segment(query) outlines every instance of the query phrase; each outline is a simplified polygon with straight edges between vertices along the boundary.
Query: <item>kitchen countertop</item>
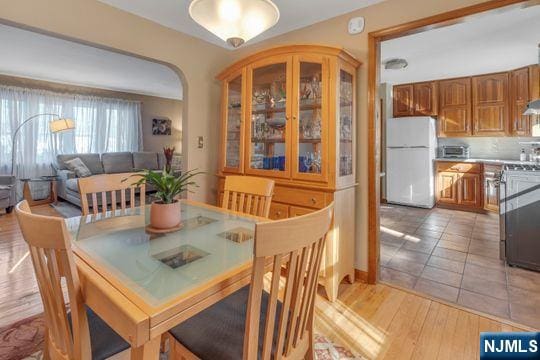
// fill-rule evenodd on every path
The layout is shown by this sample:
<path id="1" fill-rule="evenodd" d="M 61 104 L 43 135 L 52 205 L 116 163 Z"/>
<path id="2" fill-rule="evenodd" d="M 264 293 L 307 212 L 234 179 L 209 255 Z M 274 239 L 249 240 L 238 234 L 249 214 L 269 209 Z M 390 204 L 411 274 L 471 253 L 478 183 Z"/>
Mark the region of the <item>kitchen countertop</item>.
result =
<path id="1" fill-rule="evenodd" d="M 513 164 L 522 165 L 536 165 L 539 163 L 535 162 L 527 161 L 523 162 L 518 160 L 491 159 L 485 158 L 445 158 L 437 157 L 434 161 L 454 162 L 467 163 L 481 163 L 497 165 Z"/>

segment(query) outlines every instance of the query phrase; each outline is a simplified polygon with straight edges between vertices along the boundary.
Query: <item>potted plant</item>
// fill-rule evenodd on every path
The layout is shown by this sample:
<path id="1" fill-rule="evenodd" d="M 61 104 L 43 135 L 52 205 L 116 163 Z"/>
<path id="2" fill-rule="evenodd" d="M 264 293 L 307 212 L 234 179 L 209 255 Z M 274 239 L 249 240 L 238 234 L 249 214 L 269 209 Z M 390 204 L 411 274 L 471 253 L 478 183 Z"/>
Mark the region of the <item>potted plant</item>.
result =
<path id="1" fill-rule="evenodd" d="M 191 179 L 202 172 L 191 170 L 177 176 L 171 171 L 164 170 L 160 171 L 145 170 L 132 176 L 141 178 L 132 185 L 141 185 L 144 183 L 152 186 L 156 189 L 155 198 L 151 205 L 150 214 L 150 226 L 157 230 L 177 229 L 180 225 L 181 217 L 181 205 L 178 197 L 191 186 L 197 186 L 196 182 Z"/>

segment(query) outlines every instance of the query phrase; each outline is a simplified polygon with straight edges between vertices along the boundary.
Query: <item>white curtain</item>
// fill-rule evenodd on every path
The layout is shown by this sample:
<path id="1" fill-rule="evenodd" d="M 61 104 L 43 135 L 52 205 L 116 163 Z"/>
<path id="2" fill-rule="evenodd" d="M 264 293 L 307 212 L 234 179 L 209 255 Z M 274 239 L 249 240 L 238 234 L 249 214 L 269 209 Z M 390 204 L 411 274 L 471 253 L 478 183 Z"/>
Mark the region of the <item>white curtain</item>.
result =
<path id="1" fill-rule="evenodd" d="M 75 130 L 54 134 L 49 132 L 48 123 L 55 117 L 49 116 L 42 116 L 32 120 L 21 128 L 17 137 L 15 169 L 18 178 L 28 178 L 53 174 L 51 166 L 57 153 L 98 153 L 120 151 L 138 151 L 142 144 L 141 103 L 137 101 L 58 93 L 49 91 L 6 86 L 0 86 L 0 174 L 9 174 L 11 165 L 12 136 L 16 128 L 29 117 L 43 113 L 52 113 L 64 118 L 72 118 L 75 122 Z"/>

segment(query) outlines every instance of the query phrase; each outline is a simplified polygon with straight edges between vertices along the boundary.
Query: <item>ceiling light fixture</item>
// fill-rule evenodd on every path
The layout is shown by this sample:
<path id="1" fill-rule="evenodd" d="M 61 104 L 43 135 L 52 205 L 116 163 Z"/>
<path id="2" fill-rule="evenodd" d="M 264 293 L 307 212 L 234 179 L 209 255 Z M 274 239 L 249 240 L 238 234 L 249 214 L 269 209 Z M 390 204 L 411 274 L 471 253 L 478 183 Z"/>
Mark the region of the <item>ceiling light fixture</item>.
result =
<path id="1" fill-rule="evenodd" d="M 390 59 L 383 62 L 384 66 L 385 69 L 390 70 L 397 70 L 405 68 L 408 66 L 408 62 L 405 59 L 395 58 L 394 59 Z"/>
<path id="2" fill-rule="evenodd" d="M 251 39 L 275 25 L 278 21 L 280 16 L 279 10 L 275 4 L 270 0 L 193 0 L 189 7 L 189 14 L 193 20 L 235 48 L 240 46 Z"/>

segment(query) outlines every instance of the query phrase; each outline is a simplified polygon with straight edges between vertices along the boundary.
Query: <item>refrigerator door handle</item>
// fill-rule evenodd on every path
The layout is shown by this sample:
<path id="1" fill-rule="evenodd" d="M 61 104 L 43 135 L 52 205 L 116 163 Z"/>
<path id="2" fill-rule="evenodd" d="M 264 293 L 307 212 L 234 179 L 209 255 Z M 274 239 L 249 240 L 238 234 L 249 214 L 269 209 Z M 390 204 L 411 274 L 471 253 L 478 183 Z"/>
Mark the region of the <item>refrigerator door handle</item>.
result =
<path id="1" fill-rule="evenodd" d="M 426 149 L 429 147 L 425 146 L 411 146 L 410 148 L 418 149 L 419 148 L 426 148 Z"/>
<path id="2" fill-rule="evenodd" d="M 410 147 L 402 146 L 389 146 L 386 148 L 391 149 L 405 149 Z"/>

